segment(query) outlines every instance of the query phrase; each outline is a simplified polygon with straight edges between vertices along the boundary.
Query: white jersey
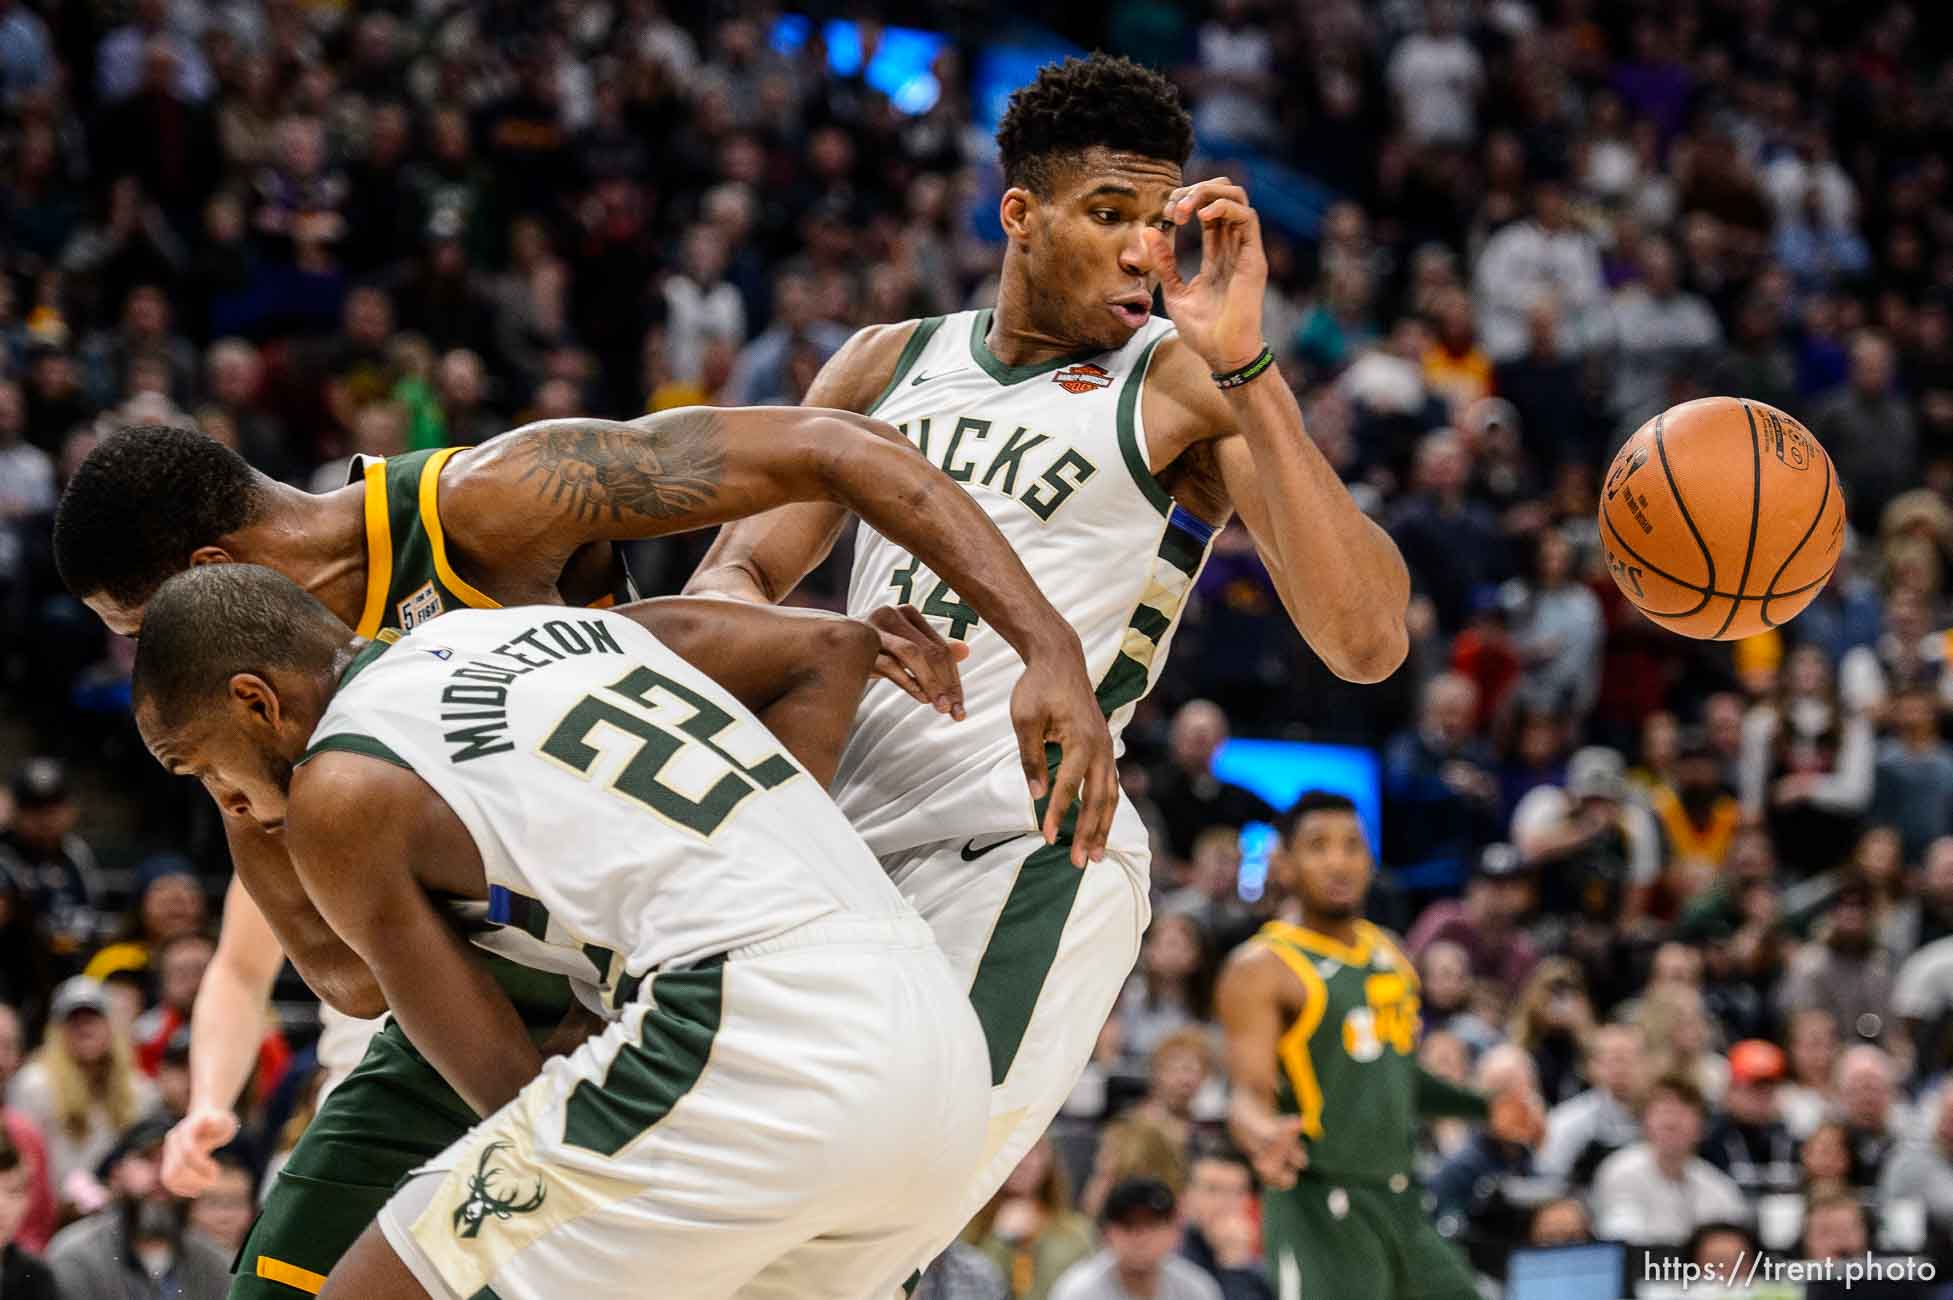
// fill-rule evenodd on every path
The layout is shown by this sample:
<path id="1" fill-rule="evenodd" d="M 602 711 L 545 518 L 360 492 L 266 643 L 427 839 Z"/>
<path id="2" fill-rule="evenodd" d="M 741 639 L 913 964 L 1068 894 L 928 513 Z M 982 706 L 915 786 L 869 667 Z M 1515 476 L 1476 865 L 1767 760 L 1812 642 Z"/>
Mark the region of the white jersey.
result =
<path id="1" fill-rule="evenodd" d="M 1011 368 L 998 361 L 985 343 L 992 315 L 988 309 L 921 321 L 870 414 L 895 424 L 930 460 L 963 485 L 1009 541 L 1047 598 L 1074 626 L 1115 739 L 1156 677 L 1215 530 L 1174 502 L 1149 471 L 1140 395 L 1154 349 L 1174 331 L 1166 319 L 1153 318 L 1118 350 Z M 858 531 L 848 610 L 859 618 L 889 603 L 914 603 L 944 635 L 967 642 L 971 652 L 961 666 L 968 718 L 956 724 L 880 679 L 866 690 L 833 788 L 836 800 L 879 856 L 951 838 L 1036 829 L 1038 823 L 1024 780 L 1008 709 L 1024 664 L 1016 651 L 915 558 L 865 525 Z M 1128 813 L 1113 832 L 1144 847 L 1143 827 Z"/>
<path id="2" fill-rule="evenodd" d="M 632 999 L 645 974 L 726 953 L 826 917 L 913 915 L 832 801 L 771 733 L 727 692 L 627 617 L 597 610 L 534 608 L 454 611 L 391 644 L 376 640 L 348 668 L 305 753 L 347 750 L 398 763 L 427 781 L 469 830 L 484 864 L 488 899 L 459 909 L 481 927 L 474 942 L 517 963 L 570 976 L 586 999 L 614 1007 Z"/>

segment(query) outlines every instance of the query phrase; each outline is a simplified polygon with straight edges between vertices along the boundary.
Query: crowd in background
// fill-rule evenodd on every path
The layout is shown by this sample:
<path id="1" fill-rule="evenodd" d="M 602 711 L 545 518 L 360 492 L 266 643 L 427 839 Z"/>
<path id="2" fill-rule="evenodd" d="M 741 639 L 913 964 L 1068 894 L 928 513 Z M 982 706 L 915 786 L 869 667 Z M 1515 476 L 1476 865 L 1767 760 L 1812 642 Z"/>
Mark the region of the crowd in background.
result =
<path id="1" fill-rule="evenodd" d="M 1191 168 L 1320 196 L 1269 220 L 1266 328 L 1318 444 L 1402 549 L 1414 579 L 1409 662 L 1381 687 L 1336 682 L 1294 633 L 1244 531 L 1221 534 L 1162 682 L 1131 728 L 1125 785 L 1155 829 L 1156 916 L 1135 976 L 1069 1106 L 933 1284 L 963 1295 L 1091 1300 L 1095 1250 L 1161 1270 L 1166 1230 L 1198 1272 L 1187 1295 L 1263 1296 L 1249 1170 L 1228 1151 L 1211 987 L 1218 962 L 1282 901 L 1243 861 L 1241 829 L 1274 811 L 1210 770 L 1229 734 L 1361 744 L 1379 755 L 1383 812 L 1373 916 L 1403 932 L 1423 974 L 1424 1061 L 1442 1075 L 1490 1086 L 1529 1079 L 1548 1118 L 1536 1149 L 1445 1121 L 1422 1135 L 1433 1214 L 1496 1277 L 1513 1245 L 1604 1237 L 1707 1258 L 1754 1243 L 1816 1258 L 1874 1248 L 1953 1255 L 1953 784 L 1953 591 L 1953 8 L 1928 0 L 1118 0 L 1065 16 L 1059 36 L 1165 67 L 1183 85 L 1201 141 Z M 304 1127 L 317 1085 L 305 991 L 287 977 L 219 1189 L 183 1208 L 156 1184 L 159 1134 L 187 1095 L 187 1025 L 229 870 L 205 799 L 152 769 L 126 719 L 128 651 L 62 591 L 47 557 L 51 510 L 79 458 L 123 423 L 190 422 L 275 477 L 322 491 L 344 483 L 348 455 L 480 442 L 529 419 L 712 403 L 793 403 L 854 327 L 993 301 L 999 184 L 970 71 L 1023 15 L 950 0 L 900 6 L 899 21 L 946 33 L 933 106 L 909 116 L 859 75 L 833 72 L 818 32 L 796 52 L 775 48 L 777 10 L 741 3 L 267 0 L 0 0 L 0 755 L 0 1088 L 0 1293 L 48 1285 L 22 1252 L 45 1252 L 67 1294 L 215 1295 L 263 1180 Z M 1838 465 L 1853 533 L 1836 579 L 1792 627 L 1735 646 L 1681 641 L 1639 618 L 1604 577 L 1594 522 L 1598 473 L 1628 432 L 1671 403 L 1720 392 L 1772 403 L 1808 424 Z M 676 590 L 703 547 L 697 537 L 640 546 L 633 560 L 649 591 Z M 804 594 L 834 604 L 846 569 L 830 562 Z M 879 30 L 869 5 L 848 9 L 872 54 Z"/>

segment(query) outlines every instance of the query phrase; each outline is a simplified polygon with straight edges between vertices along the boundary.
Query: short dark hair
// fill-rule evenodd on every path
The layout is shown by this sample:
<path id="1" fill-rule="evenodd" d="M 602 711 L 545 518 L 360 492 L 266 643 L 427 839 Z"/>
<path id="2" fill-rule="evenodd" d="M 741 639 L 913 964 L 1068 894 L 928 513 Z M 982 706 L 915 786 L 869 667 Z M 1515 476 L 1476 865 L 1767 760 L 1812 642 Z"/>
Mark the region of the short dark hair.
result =
<path id="1" fill-rule="evenodd" d="M 1305 817 L 1315 812 L 1340 812 L 1357 815 L 1358 811 L 1352 799 L 1339 793 L 1320 789 L 1313 789 L 1304 793 L 1293 806 L 1278 818 L 1276 828 L 1284 842 L 1291 838 Z"/>
<path id="2" fill-rule="evenodd" d="M 1701 1088 L 1687 1075 L 1677 1072 L 1670 1072 L 1662 1075 L 1651 1084 L 1643 1101 L 1644 1111 L 1659 1095 L 1667 1094 L 1705 1116 L 1708 1112 L 1707 1100 Z"/>
<path id="3" fill-rule="evenodd" d="M 152 707 L 165 727 L 176 727 L 192 706 L 215 695 L 235 674 L 315 670 L 328 666 L 351 632 L 320 602 L 281 574 L 261 566 L 242 564 L 201 565 L 166 579 L 150 600 L 132 674 L 132 704 Z"/>
<path id="4" fill-rule="evenodd" d="M 264 503 L 263 479 L 239 454 L 196 430 L 159 425 L 134 425 L 107 436 L 83 461 L 59 502 L 53 535 L 55 563 L 68 590 L 83 598 L 103 592 L 122 605 L 143 606 L 167 577 L 187 567 L 192 552 L 242 528 L 256 518 Z"/>
<path id="5" fill-rule="evenodd" d="M 1193 123 L 1175 87 L 1164 75 L 1124 57 L 1097 53 L 1043 66 L 1032 82 L 1012 94 L 995 134 L 1006 184 L 1026 188 L 1042 197 L 1049 195 L 1062 161 L 1096 147 L 1155 158 L 1183 166 L 1193 149 Z"/>

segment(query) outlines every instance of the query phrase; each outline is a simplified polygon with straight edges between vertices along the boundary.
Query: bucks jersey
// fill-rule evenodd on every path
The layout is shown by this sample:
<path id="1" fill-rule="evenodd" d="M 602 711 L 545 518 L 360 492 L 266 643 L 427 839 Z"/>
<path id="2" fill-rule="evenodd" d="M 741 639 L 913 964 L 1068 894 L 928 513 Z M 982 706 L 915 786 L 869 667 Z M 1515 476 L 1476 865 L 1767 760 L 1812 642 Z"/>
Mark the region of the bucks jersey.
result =
<path id="1" fill-rule="evenodd" d="M 1312 1175 L 1382 1182 L 1410 1171 L 1418 1103 L 1419 982 L 1413 965 L 1386 934 L 1366 921 L 1359 921 L 1355 946 L 1345 945 L 1317 931 L 1281 922 L 1270 922 L 1254 938 L 1284 961 L 1305 989 L 1303 1009 L 1279 1041 L 1282 1082 L 1277 1093 L 1284 1112 L 1299 1114 Z"/>
<path id="2" fill-rule="evenodd" d="M 998 361 L 985 342 L 993 313 L 983 310 L 919 321 L 885 390 L 868 412 L 895 425 L 929 460 L 962 485 L 1003 533 L 1045 595 L 1077 631 L 1115 738 L 1157 676 L 1214 530 L 1174 502 L 1149 471 L 1140 400 L 1149 362 L 1174 327 L 1155 317 L 1119 349 L 1013 368 Z M 970 647 L 961 669 L 967 719 L 957 724 L 880 679 L 865 692 L 834 784 L 835 798 L 877 854 L 886 855 L 925 843 L 1037 827 L 1009 717 L 1009 700 L 1024 666 L 1014 649 L 917 558 L 863 524 L 858 534 L 849 598 L 849 612 L 860 618 L 889 603 L 912 603 L 946 636 Z M 1129 810 L 1114 829 L 1115 844 L 1144 848 L 1144 830 Z"/>
<path id="3" fill-rule="evenodd" d="M 426 780 L 466 826 L 483 857 L 488 897 L 463 913 L 480 927 L 477 944 L 523 965 L 568 976 L 614 1006 L 632 998 L 645 974 L 662 967 L 690 964 L 830 916 L 892 917 L 911 914 L 823 789 L 733 697 L 627 617 L 606 612 L 533 608 L 455 612 L 394 642 L 374 641 L 350 664 L 312 737 L 305 757 L 341 749 L 400 764 Z"/>

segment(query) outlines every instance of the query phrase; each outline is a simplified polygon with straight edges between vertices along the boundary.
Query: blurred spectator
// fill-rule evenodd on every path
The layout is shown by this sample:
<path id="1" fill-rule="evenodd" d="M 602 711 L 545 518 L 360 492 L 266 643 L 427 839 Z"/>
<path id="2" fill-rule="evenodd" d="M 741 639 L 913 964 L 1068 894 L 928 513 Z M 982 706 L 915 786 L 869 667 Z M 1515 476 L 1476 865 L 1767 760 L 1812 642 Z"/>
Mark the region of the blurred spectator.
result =
<path id="1" fill-rule="evenodd" d="M 730 405 L 797 404 L 805 389 L 795 384 L 791 365 L 799 349 L 808 349 L 817 367 L 824 364 L 847 340 L 849 332 L 845 325 L 817 317 L 812 281 L 804 272 L 788 270 L 779 275 L 774 283 L 772 323 L 742 348 L 722 396 Z"/>
<path id="2" fill-rule="evenodd" d="M 101 932 L 103 889 L 93 850 L 77 831 L 81 811 L 70 790 L 65 769 L 53 758 L 34 758 L 17 769 L 11 788 L 14 810 L 13 824 L 0 834 L 0 869 L 10 874 L 21 887 L 26 905 L 41 919 L 58 957 L 77 958 Z"/>
<path id="3" fill-rule="evenodd" d="M 1054 1300 L 1221 1300 L 1221 1289 L 1204 1271 L 1174 1251 L 1180 1235 L 1174 1194 L 1164 1183 L 1148 1179 L 1132 1179 L 1116 1185 L 1107 1197 L 1101 1220 L 1106 1249 L 1070 1269 L 1049 1293 Z"/>
<path id="4" fill-rule="evenodd" d="M 1539 533 L 1531 583 L 1525 587 L 1511 634 L 1524 669 L 1516 690 L 1521 705 L 1555 714 L 1578 726 L 1591 710 L 1599 689 L 1601 647 L 1604 629 L 1599 603 L 1575 572 L 1576 554 L 1570 539 L 1554 528 Z"/>
<path id="5" fill-rule="evenodd" d="M 1487 241 L 1474 270 L 1474 289 L 1484 346 L 1495 362 L 1513 361 L 1526 353 L 1531 329 L 1528 316 L 1543 298 L 1555 301 L 1559 315 L 1559 343 L 1563 355 L 1583 356 L 1610 338 L 1609 307 L 1598 254 L 1591 239 L 1572 223 L 1565 186 L 1560 178 L 1546 174 L 1533 183 L 1531 215 L 1502 228 Z"/>
<path id="6" fill-rule="evenodd" d="M 1534 1170 L 1533 1152 L 1527 1143 L 1497 1134 L 1490 1126 L 1476 1130 L 1466 1145 L 1443 1165 L 1431 1185 L 1438 1228 L 1445 1235 L 1466 1235 L 1495 1242 L 1509 1236 L 1515 1219 L 1504 1193 L 1505 1179 L 1530 1177 Z M 1545 1115 L 1530 1057 L 1514 1045 L 1492 1048 L 1480 1062 L 1474 1084 L 1486 1096 L 1518 1095 L 1542 1120 Z"/>
<path id="7" fill-rule="evenodd" d="M 1893 388 L 1897 370 L 1890 342 L 1878 334 L 1867 330 L 1851 341 L 1849 384 L 1823 400 L 1812 412 L 1810 426 L 1835 463 L 1852 521 L 1862 528 L 1873 524 L 1892 498 L 1907 487 L 1918 455 L 1916 424 L 1911 410 Z"/>
<path id="8" fill-rule="evenodd" d="M 1735 1044 L 1729 1052 L 1729 1081 L 1720 1107 L 1711 1121 L 1702 1143 L 1701 1154 L 1713 1165 L 1730 1176 L 1745 1193 L 1753 1195 L 1792 1188 L 1795 1184 L 1795 1142 L 1778 1115 L 1777 1095 L 1788 1065 L 1782 1051 L 1770 1042 L 1751 1039 Z"/>
<path id="9" fill-rule="evenodd" d="M 1504 999 L 1518 995 L 1540 955 L 1521 924 L 1537 902 L 1537 877 L 1509 844 L 1491 844 L 1479 853 L 1462 899 L 1437 901 L 1425 908 L 1406 937 L 1406 950 L 1415 960 L 1424 960 L 1438 944 L 1454 945 L 1467 955 L 1470 976 L 1491 981 Z"/>
<path id="10" fill-rule="evenodd" d="M 1187 917 L 1197 925 L 1210 954 L 1224 954 L 1249 937 L 1260 924 L 1259 916 L 1240 898 L 1242 858 L 1239 830 L 1225 826 L 1211 826 L 1195 837 L 1186 885 L 1170 894 L 1159 905 L 1155 917 L 1175 914 Z"/>
<path id="11" fill-rule="evenodd" d="M 96 88 L 102 99 L 112 102 L 126 98 L 137 91 L 147 65 L 166 58 L 173 69 L 172 89 L 185 100 L 200 103 L 210 97 L 215 87 L 211 70 L 193 39 L 170 23 L 167 0 L 134 0 L 129 22 L 110 31 L 102 40 L 97 53 Z"/>
<path id="12" fill-rule="evenodd" d="M 82 354 L 89 371 L 89 382 L 97 404 L 111 407 L 117 394 L 130 391 L 133 367 L 140 361 L 159 361 L 167 367 L 168 387 L 165 395 L 179 404 L 188 403 L 195 389 L 196 355 L 188 341 L 173 331 L 170 308 L 161 287 L 141 283 L 130 290 L 123 306 L 119 328 L 114 331 L 98 331 L 84 342 Z"/>
<path id="13" fill-rule="evenodd" d="M 1666 919 L 1713 885 L 1729 856 L 1741 821 L 1740 805 L 1724 784 L 1718 759 L 1701 732 L 1692 732 L 1682 740 L 1675 760 L 1673 782 L 1658 785 L 1650 794 L 1650 805 L 1661 827 L 1668 852 L 1659 883 L 1665 896 L 1655 904 L 1655 910 Z"/>
<path id="14" fill-rule="evenodd" d="M 1508 1030 L 1511 1043 L 1527 1053 L 1533 1063 L 1536 1085 L 1550 1105 L 1572 1098 L 1580 1089 L 1578 1070 L 1585 1042 L 1593 1031 L 1595 1016 L 1579 966 L 1564 958 L 1554 957 L 1541 961 L 1515 999 Z"/>
<path id="15" fill-rule="evenodd" d="M 32 1206 L 32 1170 L 8 1134 L 0 1131 L 0 1293 L 14 1300 L 61 1300 L 52 1273 L 31 1251 L 20 1235 Z"/>
<path id="16" fill-rule="evenodd" d="M 56 66 L 48 29 L 37 13 L 18 0 L 0 0 L 0 103 L 10 111 L 19 111 L 24 98 L 47 88 L 55 77 Z"/>
<path id="17" fill-rule="evenodd" d="M 1472 140 L 1476 130 L 1476 104 L 1486 79 L 1483 64 L 1471 41 L 1458 30 L 1459 13 L 1455 0 L 1425 0 L 1423 29 L 1406 36 L 1392 52 L 1385 77 L 1399 102 L 1400 113 L 1412 140 L 1425 145 L 1463 145 Z"/>
<path id="18" fill-rule="evenodd" d="M 1199 925 L 1188 915 L 1164 911 L 1155 916 L 1145 935 L 1136 977 L 1130 981 L 1118 1004 L 1122 1044 L 1128 1060 L 1138 1065 L 1148 1061 L 1166 1040 L 1208 1019 L 1212 965 L 1207 956 L 1205 938 Z"/>
<path id="19" fill-rule="evenodd" d="M 1259 1229 L 1254 1176 L 1246 1160 L 1230 1148 L 1216 1147 L 1198 1151 L 1191 1166 L 1188 1187 L 1181 1201 L 1185 1227 L 1179 1252 L 1219 1284 L 1223 1300 L 1275 1300 L 1273 1290 L 1258 1264 Z"/>
<path id="20" fill-rule="evenodd" d="M 440 359 L 436 384 L 443 430 L 448 445 L 471 446 L 487 441 L 508 428 L 507 421 L 487 404 L 487 380 L 481 357 L 468 349 L 455 349 Z"/>
<path id="21" fill-rule="evenodd" d="M 1154 769 L 1148 794 L 1166 822 L 1173 855 L 1183 860 L 1191 857 L 1196 836 L 1215 826 L 1237 829 L 1250 822 L 1273 823 L 1276 812 L 1254 792 L 1214 776 L 1212 769 L 1215 756 L 1228 739 L 1227 717 L 1216 705 L 1206 700 L 1194 700 L 1182 706 L 1175 714 L 1170 728 L 1168 762 Z"/>
<path id="22" fill-rule="evenodd" d="M 1514 811 L 1511 830 L 1513 842 L 1528 863 L 1537 867 L 1548 884 L 1544 903 L 1553 914 L 1571 918 L 1574 926 L 1607 927 L 1637 919 L 1647 890 L 1659 876 L 1661 846 L 1658 829 L 1648 809 L 1633 800 L 1620 754 L 1602 746 L 1578 750 L 1569 761 L 1565 787 L 1542 786 L 1529 793 Z"/>
<path id="23" fill-rule="evenodd" d="M 974 1247 L 962 1241 L 955 1241 L 925 1267 L 922 1278 L 911 1295 L 913 1300 L 1014 1300 L 994 1265 Z"/>
<path id="24" fill-rule="evenodd" d="M 1749 1206 L 1734 1182 L 1694 1153 L 1704 1130 L 1706 1108 L 1700 1091 L 1686 1078 L 1671 1075 L 1655 1082 L 1642 1105 L 1641 1122 L 1644 1140 L 1605 1159 L 1596 1171 L 1592 1200 L 1599 1235 L 1639 1245 L 1681 1246 L 1699 1225 L 1709 1222 L 1748 1222 Z"/>
<path id="25" fill-rule="evenodd" d="M 1525 310 L 1523 344 L 1510 355 L 1495 358 L 1493 389 L 1516 408 L 1527 452 L 1543 472 L 1550 472 L 1566 461 L 1581 461 L 1599 453 L 1599 440 L 1593 436 L 1597 426 L 1584 390 L 1580 362 L 1562 342 L 1562 310 L 1552 297 L 1540 297 Z"/>
<path id="26" fill-rule="evenodd" d="M 129 1300 L 222 1300 L 229 1287 L 228 1259 L 218 1248 L 187 1232 L 188 1205 L 169 1194 L 160 1184 L 159 1166 L 167 1124 L 150 1119 L 125 1131 L 101 1159 L 99 1176 L 110 1197 L 103 1208 L 58 1233 L 48 1250 L 48 1262 L 65 1296 L 125 1297 Z"/>
<path id="27" fill-rule="evenodd" d="M 159 854 L 143 861 L 136 870 L 138 895 L 135 911 L 124 924 L 124 938 L 98 949 L 82 973 L 100 981 L 116 970 L 148 971 L 159 948 L 169 941 L 201 932 L 208 920 L 205 893 L 188 859 L 175 854 Z"/>
<path id="28" fill-rule="evenodd" d="M 1394 866 L 1393 878 L 1406 890 L 1455 891 L 1482 846 L 1495 838 L 1499 795 L 1490 753 L 1472 733 L 1477 693 L 1469 679 L 1456 674 L 1441 674 L 1424 686 L 1417 728 L 1393 736 L 1384 755 L 1384 860 Z"/>
<path id="29" fill-rule="evenodd" d="M 1779 990 L 1778 1002 L 1785 1015 L 1813 1008 L 1824 1009 L 1857 1040 L 1880 1042 L 1888 1031 L 1885 1021 L 1893 992 L 1895 972 L 1889 953 L 1877 943 L 1870 916 L 1870 892 L 1861 880 L 1849 878 L 1834 893 L 1829 912 L 1819 927 L 1817 941 L 1797 952 Z"/>
<path id="30" fill-rule="evenodd" d="M 1540 1203 L 1532 1213 L 1525 1244 L 1535 1247 L 1546 1247 L 1583 1244 L 1593 1240 L 1591 1219 L 1586 1204 L 1577 1197 L 1560 1197 Z"/>
<path id="31" fill-rule="evenodd" d="M 1939 736 L 1936 692 L 1924 684 L 1901 690 L 1892 703 L 1893 734 L 1880 744 L 1869 816 L 1874 822 L 1894 826 L 1899 834 L 1904 862 L 1920 862 L 1930 842 L 1953 832 L 1953 752 Z"/>
<path id="32" fill-rule="evenodd" d="M 1427 1048 L 1435 1036 L 1450 1035 L 1468 1052 L 1467 1062 L 1500 1041 L 1503 1033 L 1483 1017 L 1478 1004 L 1480 989 L 1473 977 L 1470 954 L 1465 946 L 1448 938 L 1429 941 L 1416 958 L 1422 987 L 1421 1013 Z M 1503 993 L 1493 999 L 1503 1003 Z"/>
<path id="33" fill-rule="evenodd" d="M 1833 1107 L 1836 1095 L 1836 1070 L 1841 1048 L 1837 1023 L 1831 1013 L 1821 1008 L 1813 1008 L 1789 1015 L 1784 1037 L 1788 1045 L 1789 1079 L 1780 1089 L 1779 1106 L 1790 1132 L 1801 1141 L 1806 1140 Z"/>
<path id="34" fill-rule="evenodd" d="M 20 1067 L 25 1053 L 24 1026 L 16 1008 L 0 1001 L 0 1135 L 11 1143 L 20 1160 L 26 1205 L 12 1239 L 31 1252 L 43 1251 L 57 1224 L 57 1204 L 50 1177 L 45 1140 L 37 1124 L 28 1115 L 6 1103 L 10 1084 Z"/>
<path id="35" fill-rule="evenodd" d="M 722 235 L 703 224 L 691 227 L 683 238 L 679 268 L 664 278 L 663 294 L 667 315 L 667 345 L 672 374 L 680 381 L 694 381 L 704 372 L 707 340 L 745 337 L 744 305 L 736 289 L 724 279 L 728 254 Z"/>
<path id="36" fill-rule="evenodd" d="M 47 1038 L 9 1083 L 8 1103 L 31 1119 L 48 1142 L 48 1172 L 57 1196 L 68 1203 L 77 1201 L 76 1175 L 85 1181 L 122 1132 L 152 1106 L 156 1097 L 154 1086 L 135 1069 L 127 1041 L 115 1033 L 108 1016 L 108 1002 L 98 983 L 77 975 L 62 984 L 49 1009 Z"/>
<path id="37" fill-rule="evenodd" d="M 1684 1258 L 1706 1269 L 1713 1268 L 1715 1277 L 1730 1278 L 1746 1273 L 1747 1261 L 1757 1257 L 1759 1244 L 1754 1233 L 1746 1225 L 1733 1223 L 1706 1223 L 1696 1227 L 1684 1249 Z"/>
<path id="38" fill-rule="evenodd" d="M 1899 1198 L 1908 1198 L 1923 1203 L 1932 1228 L 1941 1235 L 1953 1230 L 1953 1087 L 1940 1086 L 1927 1112 L 1932 1124 L 1893 1148 L 1878 1175 L 1879 1200 L 1888 1203 Z"/>
<path id="39" fill-rule="evenodd" d="M 1587 1035 L 1583 1070 L 1588 1089 L 1552 1107 L 1547 1113 L 1545 1137 L 1538 1154 L 1537 1168 L 1540 1175 L 1586 1185 L 1603 1159 L 1640 1139 L 1638 1112 L 1648 1047 L 1641 1030 L 1632 1024 L 1606 1024 Z"/>
<path id="40" fill-rule="evenodd" d="M 1447 430 L 1428 435 L 1417 446 L 1412 493 L 1399 504 L 1389 528 L 1418 580 L 1418 590 L 1430 597 L 1437 610 L 1439 627 L 1447 636 L 1464 627 L 1475 592 L 1506 577 L 1507 569 L 1503 537 L 1488 510 L 1468 498 L 1470 463 L 1458 435 Z"/>
<path id="41" fill-rule="evenodd" d="M 1046 1300 L 1059 1277 L 1094 1250 L 1097 1238 L 1089 1218 L 1073 1209 L 1072 1187 L 1049 1135 L 1031 1148 L 987 1206 L 975 1218 L 963 1236 L 987 1255 L 1006 1281 L 1012 1300 Z"/>
<path id="42" fill-rule="evenodd" d="M 1876 758 L 1874 728 L 1868 717 L 1839 698 L 1827 659 L 1813 646 L 1800 646 L 1789 654 L 1774 699 L 1755 705 L 1743 722 L 1740 791 L 1746 814 L 1765 816 L 1780 854 L 1803 876 L 1833 864 L 1844 855 L 1857 830 L 1857 818 L 1872 797 Z"/>
<path id="43" fill-rule="evenodd" d="M 1801 1253 L 1804 1259 L 1845 1261 L 1861 1259 L 1866 1255 L 1870 1239 L 1863 1208 L 1856 1197 L 1836 1193 L 1811 1199 L 1805 1211 Z"/>
<path id="44" fill-rule="evenodd" d="M 1875 1046 L 1859 1045 L 1844 1052 L 1837 1067 L 1838 1114 L 1845 1124 L 1851 1151 L 1853 1186 L 1869 1186 L 1910 1119 L 1898 1089 L 1897 1069 L 1890 1055 Z"/>
<path id="45" fill-rule="evenodd" d="M 1854 1186 L 1862 1185 L 1867 1172 L 1857 1167 L 1847 1126 L 1840 1121 L 1826 1121 L 1818 1125 L 1804 1141 L 1799 1153 L 1806 1196 L 1816 1196 L 1835 1193 L 1849 1193 Z"/>
<path id="46" fill-rule="evenodd" d="M 211 1156 L 217 1167 L 217 1179 L 190 1204 L 187 1228 L 219 1248 L 226 1258 L 234 1258 L 241 1247 L 255 1216 L 257 1206 L 256 1181 L 249 1165 L 235 1146 L 220 1149 Z"/>
<path id="47" fill-rule="evenodd" d="M 1648 238 L 1638 248 L 1640 279 L 1614 293 L 1613 326 L 1618 345 L 1612 401 L 1614 415 L 1621 429 L 1634 429 L 1669 405 L 1674 380 L 1700 371 L 1723 339 L 1720 324 L 1704 299 L 1682 288 L 1674 249 L 1665 239 Z"/>

